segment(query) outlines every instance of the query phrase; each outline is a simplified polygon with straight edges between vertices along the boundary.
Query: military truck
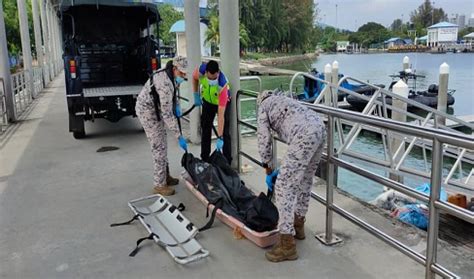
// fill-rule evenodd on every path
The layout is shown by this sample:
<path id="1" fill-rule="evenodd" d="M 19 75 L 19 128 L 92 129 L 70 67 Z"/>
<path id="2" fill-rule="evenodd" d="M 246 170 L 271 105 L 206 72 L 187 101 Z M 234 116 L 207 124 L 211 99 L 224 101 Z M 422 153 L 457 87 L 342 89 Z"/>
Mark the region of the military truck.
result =
<path id="1" fill-rule="evenodd" d="M 157 30 L 160 19 L 156 4 L 151 1 L 101 0 L 71 0 L 60 2 L 59 16 L 62 24 L 63 54 L 67 104 L 69 115 L 69 130 L 76 139 L 84 138 L 86 134 L 84 123 L 101 117 L 115 123 L 125 116 L 136 116 L 135 109 L 136 98 L 142 87 L 152 72 L 160 68 L 159 44 L 152 34 Z"/>

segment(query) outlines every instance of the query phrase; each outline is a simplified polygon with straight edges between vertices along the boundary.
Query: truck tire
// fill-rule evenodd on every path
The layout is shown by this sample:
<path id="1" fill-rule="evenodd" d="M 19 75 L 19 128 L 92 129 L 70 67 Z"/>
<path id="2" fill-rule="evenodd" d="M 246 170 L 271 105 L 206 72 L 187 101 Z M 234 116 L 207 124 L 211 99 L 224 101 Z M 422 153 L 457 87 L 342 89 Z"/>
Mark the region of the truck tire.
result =
<path id="1" fill-rule="evenodd" d="M 79 116 L 75 116 L 70 114 L 69 116 L 69 120 L 70 130 L 73 134 L 73 137 L 76 139 L 80 139 L 85 138 L 86 134 L 85 131 L 84 118 Z"/>
<path id="2" fill-rule="evenodd" d="M 73 137 L 76 139 L 82 139 L 86 137 L 85 131 L 74 131 L 73 133 Z"/>

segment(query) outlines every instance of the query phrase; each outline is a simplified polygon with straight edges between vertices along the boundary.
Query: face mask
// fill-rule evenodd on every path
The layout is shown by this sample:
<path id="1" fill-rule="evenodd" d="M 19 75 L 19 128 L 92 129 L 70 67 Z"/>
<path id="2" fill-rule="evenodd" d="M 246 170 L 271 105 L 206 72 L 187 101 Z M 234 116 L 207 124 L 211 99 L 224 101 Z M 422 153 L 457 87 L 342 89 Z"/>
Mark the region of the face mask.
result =
<path id="1" fill-rule="evenodd" d="M 178 75 L 175 79 L 176 84 L 179 85 L 183 82 L 185 81 L 185 79 L 179 76 Z"/>
<path id="2" fill-rule="evenodd" d="M 213 80 L 209 80 L 208 78 L 208 83 L 211 87 L 212 86 L 218 85 L 218 79 Z"/>

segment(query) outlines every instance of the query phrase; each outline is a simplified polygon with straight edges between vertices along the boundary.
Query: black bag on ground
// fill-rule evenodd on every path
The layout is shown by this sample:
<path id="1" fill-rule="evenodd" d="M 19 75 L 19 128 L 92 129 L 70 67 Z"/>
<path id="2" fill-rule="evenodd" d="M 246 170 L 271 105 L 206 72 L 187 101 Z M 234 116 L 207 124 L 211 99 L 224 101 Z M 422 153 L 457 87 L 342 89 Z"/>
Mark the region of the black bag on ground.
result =
<path id="1" fill-rule="evenodd" d="M 182 164 L 197 186 L 197 188 L 207 199 L 212 204 L 216 205 L 226 213 L 232 216 L 242 222 L 248 227 L 258 232 L 273 230 L 277 227 L 278 219 L 278 210 L 265 194 L 261 193 L 258 197 L 250 190 L 246 187 L 244 182 L 240 178 L 237 172 L 232 169 L 221 152 L 213 152 L 208 163 L 194 157 L 191 153 L 184 154 L 182 160 Z"/>

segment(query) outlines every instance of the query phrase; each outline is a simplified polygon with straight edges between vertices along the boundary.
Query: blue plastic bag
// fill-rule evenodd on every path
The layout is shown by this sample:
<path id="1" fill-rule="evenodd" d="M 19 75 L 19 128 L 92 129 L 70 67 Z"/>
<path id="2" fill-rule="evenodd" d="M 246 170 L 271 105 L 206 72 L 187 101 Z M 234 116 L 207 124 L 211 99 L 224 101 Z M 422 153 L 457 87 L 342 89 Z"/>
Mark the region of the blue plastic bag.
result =
<path id="1" fill-rule="evenodd" d="M 428 196 L 428 197 L 430 196 L 430 192 L 431 186 L 429 183 L 425 183 L 415 188 L 415 190 L 424 194 Z M 441 186 L 440 197 L 441 201 L 447 201 L 447 196 L 448 196 L 444 188 L 442 187 Z"/>
<path id="2" fill-rule="evenodd" d="M 398 217 L 402 222 L 414 225 L 419 228 L 425 230 L 427 229 L 428 225 L 428 218 L 427 216 L 419 206 L 414 204 L 408 204 L 410 205 L 406 205 L 400 209 L 400 213 Z"/>

